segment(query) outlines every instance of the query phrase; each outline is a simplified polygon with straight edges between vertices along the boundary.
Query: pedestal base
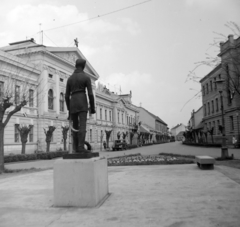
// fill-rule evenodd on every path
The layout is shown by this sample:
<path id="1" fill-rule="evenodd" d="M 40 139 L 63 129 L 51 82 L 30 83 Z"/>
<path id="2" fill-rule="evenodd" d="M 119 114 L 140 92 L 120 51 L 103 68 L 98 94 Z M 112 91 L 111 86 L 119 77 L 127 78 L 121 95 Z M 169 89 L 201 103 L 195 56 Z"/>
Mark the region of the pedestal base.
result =
<path id="1" fill-rule="evenodd" d="M 107 163 L 107 159 L 93 158 L 89 159 L 64 159 L 57 160 L 54 164 L 54 206 L 61 207 L 79 207 L 86 208 L 95 207 L 103 201 L 108 195 L 108 178 Z"/>
<path id="2" fill-rule="evenodd" d="M 97 152 L 90 152 L 88 153 L 72 153 L 63 155 L 63 159 L 87 159 L 95 157 L 99 157 L 99 153 Z"/>

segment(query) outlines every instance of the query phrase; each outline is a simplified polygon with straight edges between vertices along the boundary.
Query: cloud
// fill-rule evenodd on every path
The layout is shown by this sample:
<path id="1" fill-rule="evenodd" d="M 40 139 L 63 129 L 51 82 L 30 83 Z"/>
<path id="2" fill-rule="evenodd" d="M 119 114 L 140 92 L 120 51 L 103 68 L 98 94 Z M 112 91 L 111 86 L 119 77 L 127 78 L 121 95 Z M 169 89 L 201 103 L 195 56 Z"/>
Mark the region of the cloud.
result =
<path id="1" fill-rule="evenodd" d="M 100 19 L 87 23 L 87 25 L 85 25 L 81 26 L 84 31 L 94 33 L 99 33 L 112 32 L 119 31 L 121 30 L 120 26 L 113 24 L 109 22 L 107 22 L 101 19 Z"/>
<path id="2" fill-rule="evenodd" d="M 126 30 L 127 31 L 132 35 L 136 35 L 140 33 L 141 32 L 140 25 L 139 27 L 138 23 L 135 22 L 129 18 L 122 18 L 121 20 L 123 24 L 123 26 Z"/>
<path id="3" fill-rule="evenodd" d="M 86 44 L 81 44 L 80 43 L 79 48 L 83 54 L 87 59 L 89 59 L 93 56 L 100 53 L 102 54 L 104 53 L 112 50 L 112 46 L 107 44 L 107 45 L 100 46 L 96 47 L 90 46 Z"/>
<path id="4" fill-rule="evenodd" d="M 191 7 L 192 6 L 197 6 L 205 8 L 212 9 L 216 10 L 216 8 L 219 9 L 219 6 L 223 3 L 225 2 L 221 0 L 210 0 L 212 1 L 206 0 L 185 0 L 186 5 Z M 227 2 L 227 4 L 231 4 L 229 3 Z"/>
<path id="5" fill-rule="evenodd" d="M 6 13 L 0 15 L 2 29 L 4 33 L 1 32 L 0 46 L 7 45 L 7 43 L 23 40 L 27 38 L 34 38 L 38 42 L 40 38 L 39 31 L 43 29 L 44 43 L 45 45 L 68 46 L 73 38 L 78 37 L 79 41 L 83 41 L 84 38 L 90 35 L 100 38 L 96 34 L 102 33 L 106 33 L 120 31 L 121 27 L 115 24 L 99 19 L 87 22 L 79 23 L 75 23 L 89 19 L 89 15 L 86 13 L 80 13 L 77 7 L 73 5 L 55 6 L 56 5 L 45 4 L 35 5 L 27 4 L 25 5 L 17 5 Z M 61 29 L 48 30 L 48 29 L 62 27 Z M 73 24 L 69 26 L 64 25 Z M 81 37 L 78 35 L 81 34 Z"/>
<path id="6" fill-rule="evenodd" d="M 133 95 L 132 100 L 133 104 L 138 106 L 141 102 L 144 107 L 150 110 L 150 111 L 155 109 L 156 100 L 160 99 L 167 101 L 168 95 L 172 93 L 177 91 L 177 87 L 171 84 L 168 84 L 159 78 L 148 73 L 142 73 L 135 71 L 127 74 L 123 73 L 115 73 L 103 78 L 101 76 L 100 82 L 106 85 L 110 90 L 119 94 L 121 88 L 122 94 L 129 94 L 131 89 Z"/>

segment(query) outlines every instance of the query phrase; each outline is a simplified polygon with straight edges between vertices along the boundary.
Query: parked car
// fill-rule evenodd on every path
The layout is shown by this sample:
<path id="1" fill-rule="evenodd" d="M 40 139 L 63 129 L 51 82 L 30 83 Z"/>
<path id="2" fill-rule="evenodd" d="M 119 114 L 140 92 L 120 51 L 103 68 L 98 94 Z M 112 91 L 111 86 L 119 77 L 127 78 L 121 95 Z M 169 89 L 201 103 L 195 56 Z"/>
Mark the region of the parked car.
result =
<path id="1" fill-rule="evenodd" d="M 123 141 L 119 140 L 115 140 L 113 145 L 112 148 L 113 151 L 123 150 L 127 150 L 127 144 L 125 140 Z"/>

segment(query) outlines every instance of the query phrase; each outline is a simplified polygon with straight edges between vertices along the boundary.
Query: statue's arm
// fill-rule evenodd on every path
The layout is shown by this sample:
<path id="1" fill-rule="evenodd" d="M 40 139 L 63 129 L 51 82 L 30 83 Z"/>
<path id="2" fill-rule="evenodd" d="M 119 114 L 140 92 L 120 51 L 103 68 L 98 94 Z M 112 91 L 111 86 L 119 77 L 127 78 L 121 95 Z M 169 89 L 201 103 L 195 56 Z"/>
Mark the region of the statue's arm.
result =
<path id="1" fill-rule="evenodd" d="M 95 110 L 94 96 L 93 93 L 92 89 L 91 80 L 92 79 L 88 78 L 87 83 L 87 88 L 90 105 L 91 111 L 92 114 L 96 113 Z"/>
<path id="2" fill-rule="evenodd" d="M 65 100 L 68 111 L 70 107 L 70 94 L 71 90 L 70 89 L 70 84 L 68 79 L 67 83 L 65 95 Z"/>

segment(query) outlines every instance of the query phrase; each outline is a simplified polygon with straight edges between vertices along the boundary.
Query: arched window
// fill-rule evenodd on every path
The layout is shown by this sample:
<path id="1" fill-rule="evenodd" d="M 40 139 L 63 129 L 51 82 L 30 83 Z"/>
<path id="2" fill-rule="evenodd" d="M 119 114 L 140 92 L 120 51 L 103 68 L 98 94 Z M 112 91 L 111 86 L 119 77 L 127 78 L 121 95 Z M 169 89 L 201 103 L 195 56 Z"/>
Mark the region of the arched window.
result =
<path id="1" fill-rule="evenodd" d="M 52 89 L 49 89 L 48 94 L 48 109 L 53 110 L 54 106 L 53 105 L 53 101 L 54 97 L 53 99 L 53 93 Z"/>
<path id="2" fill-rule="evenodd" d="M 60 111 L 64 112 L 64 97 L 63 93 L 60 93 Z"/>

